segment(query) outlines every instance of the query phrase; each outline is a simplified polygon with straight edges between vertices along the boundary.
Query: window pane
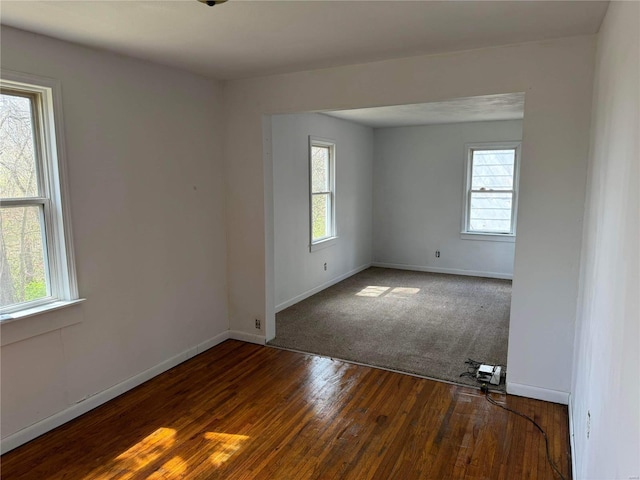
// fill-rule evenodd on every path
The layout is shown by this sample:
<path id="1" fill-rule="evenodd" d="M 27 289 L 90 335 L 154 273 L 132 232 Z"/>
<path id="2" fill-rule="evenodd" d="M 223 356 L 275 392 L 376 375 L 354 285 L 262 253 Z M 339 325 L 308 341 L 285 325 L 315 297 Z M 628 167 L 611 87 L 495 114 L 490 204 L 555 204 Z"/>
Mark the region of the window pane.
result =
<path id="1" fill-rule="evenodd" d="M 330 194 L 314 194 L 312 197 L 312 241 L 314 241 L 331 236 L 330 223 L 331 225 L 330 216 Z"/>
<path id="2" fill-rule="evenodd" d="M 34 133 L 31 103 L 30 98 L 2 93 L 0 97 L 0 197 L 7 198 L 33 197 L 38 196 L 38 184 L 34 143 Z"/>
<path id="3" fill-rule="evenodd" d="M 326 192 L 330 190 L 330 177 L 329 172 L 330 148 L 328 147 L 312 146 L 312 160 L 311 165 L 312 187 L 312 192 Z"/>
<path id="4" fill-rule="evenodd" d="M 515 149 L 507 150 L 473 150 L 472 189 L 491 189 L 512 190 L 513 186 Z"/>
<path id="5" fill-rule="evenodd" d="M 504 192 L 486 193 L 477 193 L 471 192 L 471 199 L 469 217 L 469 231 L 500 233 L 511 233 L 512 194 Z"/>
<path id="6" fill-rule="evenodd" d="M 45 242 L 41 219 L 43 211 L 41 206 L 29 206 L 25 207 L 0 208 L 0 306 L 4 307 L 13 304 L 35 300 L 49 295 L 47 272 L 45 265 L 44 248 Z"/>

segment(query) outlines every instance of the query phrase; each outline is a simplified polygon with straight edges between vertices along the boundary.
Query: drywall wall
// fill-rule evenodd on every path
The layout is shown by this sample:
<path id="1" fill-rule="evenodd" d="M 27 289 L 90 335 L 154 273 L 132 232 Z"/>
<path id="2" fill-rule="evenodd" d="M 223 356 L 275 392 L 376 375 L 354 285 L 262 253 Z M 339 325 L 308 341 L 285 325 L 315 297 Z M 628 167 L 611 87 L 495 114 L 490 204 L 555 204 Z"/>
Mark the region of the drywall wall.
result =
<path id="1" fill-rule="evenodd" d="M 225 86 L 225 109 L 226 113 L 225 150 L 227 189 L 227 224 L 229 308 L 231 330 L 253 333 L 255 316 L 266 316 L 267 338 L 274 334 L 275 315 L 267 297 L 274 281 L 272 262 L 272 182 L 264 180 L 271 170 L 270 148 L 263 135 L 263 115 L 416 103 L 499 93 L 526 92 L 518 221 L 518 240 L 516 244 L 509 349 L 509 390 L 514 393 L 566 402 L 571 385 L 575 317 L 585 189 L 595 44 L 595 36 L 572 38 L 430 56 L 422 56 L 342 67 L 228 82 Z"/>
<path id="2" fill-rule="evenodd" d="M 448 273 L 480 275 L 503 278 L 512 278 L 515 247 L 514 242 L 492 241 L 486 237 L 476 236 L 473 240 L 461 238 L 467 143 L 522 141 L 522 120 L 512 120 L 378 129 L 374 129 L 374 262 L 380 265 L 399 266 Z M 436 258 L 435 251 L 440 251 L 440 257 Z"/>
<path id="3" fill-rule="evenodd" d="M 274 115 L 271 120 L 273 165 L 275 273 L 275 300 L 276 310 L 280 310 L 353 273 L 370 265 L 372 252 L 372 193 L 373 129 L 320 114 L 311 114 Z M 336 143 L 336 226 L 338 238 L 331 246 L 310 252 L 309 245 L 309 164 L 308 155 L 309 135 L 332 140 Z"/>
<path id="4" fill-rule="evenodd" d="M 157 367 L 227 331 L 224 190 L 221 155 L 221 86 L 207 79 L 167 68 L 79 46 L 2 26 L 2 68 L 58 79 L 62 87 L 70 200 L 79 289 L 86 303 L 32 318 L 39 323 L 53 322 L 61 316 L 74 317 L 81 323 L 2 346 L 2 439 L 16 436 L 27 427 L 52 416 L 141 373 Z M 10 329 L 16 325 L 2 325 L 3 342 Z"/>
<path id="5" fill-rule="evenodd" d="M 640 225 L 639 193 L 640 189 L 640 150 L 638 140 L 640 129 L 640 77 L 639 73 L 640 45 L 640 4 L 636 2 L 611 2 L 599 34 L 593 105 L 593 116 L 588 187 L 584 235 L 572 395 L 572 409 L 575 479 L 625 479 L 640 478 L 640 390 L 639 375 L 640 325 L 639 291 L 640 261 L 639 251 Z"/>

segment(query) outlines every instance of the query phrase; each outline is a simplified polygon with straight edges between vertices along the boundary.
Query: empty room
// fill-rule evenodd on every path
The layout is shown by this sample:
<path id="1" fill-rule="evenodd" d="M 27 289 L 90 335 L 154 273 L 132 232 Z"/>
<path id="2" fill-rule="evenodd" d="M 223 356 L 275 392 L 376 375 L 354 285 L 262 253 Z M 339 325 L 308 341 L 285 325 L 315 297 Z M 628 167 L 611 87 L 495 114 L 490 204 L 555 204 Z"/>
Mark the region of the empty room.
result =
<path id="1" fill-rule="evenodd" d="M 269 345 L 408 372 L 451 382 L 478 384 L 467 369 L 470 358 L 501 367 L 496 388 L 504 388 L 516 229 L 518 171 L 524 109 L 524 93 L 466 98 L 423 104 L 275 116 L 271 118 L 274 195 L 274 250 L 276 335 Z"/>
<path id="2" fill-rule="evenodd" d="M 620 1 L 200 1 L 8 1 L 3 1 L 0 22 L 0 464 L 2 479 L 561 479 L 626 480 L 640 477 L 640 337 L 639 112 L 640 3 Z"/>

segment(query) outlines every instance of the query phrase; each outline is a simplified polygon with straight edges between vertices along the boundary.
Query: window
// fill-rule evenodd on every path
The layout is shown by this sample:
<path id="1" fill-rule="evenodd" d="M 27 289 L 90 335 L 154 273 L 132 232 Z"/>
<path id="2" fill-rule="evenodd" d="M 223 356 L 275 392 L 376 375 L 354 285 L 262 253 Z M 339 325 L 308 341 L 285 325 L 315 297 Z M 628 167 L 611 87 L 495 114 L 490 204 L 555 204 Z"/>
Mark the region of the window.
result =
<path id="1" fill-rule="evenodd" d="M 0 312 L 2 320 L 11 319 L 37 307 L 59 307 L 61 302 L 74 300 L 78 298 L 70 241 L 68 214 L 64 208 L 63 187 L 64 165 L 62 161 L 61 123 L 59 105 L 59 86 L 54 80 L 3 71 L 0 83 Z"/>
<path id="2" fill-rule="evenodd" d="M 517 197 L 516 192 L 518 180 L 518 163 L 520 147 L 520 143 L 510 142 L 501 144 L 483 145 L 471 145 L 467 147 L 468 156 L 465 195 L 465 205 L 463 233 L 468 234 L 515 236 L 515 217 Z"/>
<path id="3" fill-rule="evenodd" d="M 311 252 L 321 246 L 329 246 L 331 240 L 336 238 L 335 217 L 335 143 L 314 137 L 309 137 L 310 191 L 310 240 Z"/>

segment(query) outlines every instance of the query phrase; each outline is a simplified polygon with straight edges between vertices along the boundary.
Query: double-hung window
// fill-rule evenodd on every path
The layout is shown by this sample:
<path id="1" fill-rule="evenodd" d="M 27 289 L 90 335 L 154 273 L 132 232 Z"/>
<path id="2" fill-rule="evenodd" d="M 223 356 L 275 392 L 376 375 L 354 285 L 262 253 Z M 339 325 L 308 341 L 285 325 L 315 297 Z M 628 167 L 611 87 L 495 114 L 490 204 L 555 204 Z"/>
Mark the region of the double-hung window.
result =
<path id="1" fill-rule="evenodd" d="M 2 320 L 18 318 L 22 315 L 60 306 L 78 298 L 71 246 L 68 214 L 64 206 L 64 164 L 60 121 L 59 86 L 54 80 L 3 71 L 0 83 L 0 312 Z"/>
<path id="2" fill-rule="evenodd" d="M 310 251 L 330 245 L 332 240 L 336 238 L 335 211 L 335 143 L 328 140 L 310 136 L 309 141 L 310 198 Z"/>
<path id="3" fill-rule="evenodd" d="M 516 142 L 509 143 L 474 145 L 467 145 L 467 164 L 465 198 L 465 208 L 463 222 L 463 234 L 489 235 L 511 237 L 515 236 L 515 221 L 517 198 L 518 168 L 520 149 L 520 144 Z"/>

